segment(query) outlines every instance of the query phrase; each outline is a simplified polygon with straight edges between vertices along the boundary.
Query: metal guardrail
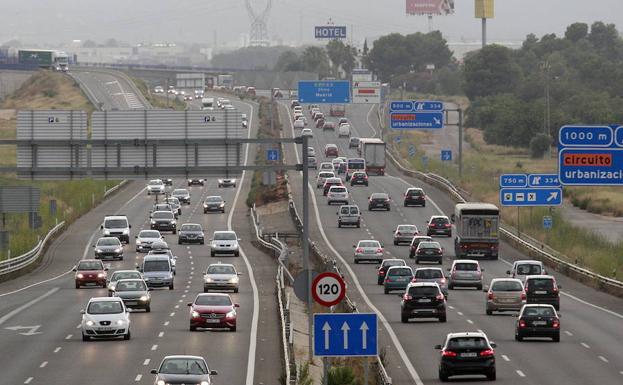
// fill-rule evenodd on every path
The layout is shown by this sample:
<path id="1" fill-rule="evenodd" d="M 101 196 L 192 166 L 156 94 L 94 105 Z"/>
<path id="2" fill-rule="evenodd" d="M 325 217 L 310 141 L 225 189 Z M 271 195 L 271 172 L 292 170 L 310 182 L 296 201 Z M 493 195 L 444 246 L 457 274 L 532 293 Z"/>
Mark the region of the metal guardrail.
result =
<path id="1" fill-rule="evenodd" d="M 114 186 L 104 192 L 103 198 L 107 198 L 107 197 L 115 192 L 120 188 L 125 185 L 128 181 L 126 180 L 122 180 L 121 182 Z"/>
<path id="2" fill-rule="evenodd" d="M 65 221 L 62 221 L 49 231 L 43 239 L 39 241 L 37 245 L 31 250 L 19 256 L 5 260 L 0 263 L 0 276 L 14 272 L 24 268 L 30 265 L 38 259 L 50 238 L 65 225 Z"/>

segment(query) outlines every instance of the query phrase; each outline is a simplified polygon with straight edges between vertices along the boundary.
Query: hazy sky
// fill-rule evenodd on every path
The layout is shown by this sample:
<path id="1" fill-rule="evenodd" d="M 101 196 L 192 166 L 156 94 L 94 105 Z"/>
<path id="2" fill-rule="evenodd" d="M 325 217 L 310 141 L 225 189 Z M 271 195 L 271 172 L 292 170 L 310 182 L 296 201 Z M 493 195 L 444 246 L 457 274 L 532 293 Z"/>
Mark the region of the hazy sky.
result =
<path id="1" fill-rule="evenodd" d="M 15 38 L 27 43 L 54 44 L 76 39 L 101 41 L 111 37 L 131 43 L 143 41 L 173 41 L 195 43 L 212 42 L 216 30 L 219 41 L 240 41 L 242 34 L 248 33 L 250 21 L 243 0 L 1 0 L 2 20 L 0 24 L 0 42 Z M 270 37 L 277 36 L 288 42 L 299 40 L 300 35 L 306 43 L 313 42 L 313 26 L 326 24 L 330 16 L 336 24 L 347 25 L 355 41 L 361 41 L 365 37 L 374 37 L 393 32 L 406 33 L 429 30 L 426 16 L 405 16 L 405 0 L 273 0 L 273 8 L 268 21 Z M 489 41 L 523 40 L 526 34 L 562 33 L 567 25 L 575 21 L 592 22 L 598 20 L 616 24 L 619 29 L 623 29 L 623 0 L 496 0 L 496 18 L 489 21 Z M 449 41 L 480 40 L 480 21 L 474 18 L 473 0 L 455 0 L 456 13 L 450 16 L 434 18 L 434 28 L 440 30 Z M 251 0 L 258 10 L 263 8 L 268 0 Z"/>

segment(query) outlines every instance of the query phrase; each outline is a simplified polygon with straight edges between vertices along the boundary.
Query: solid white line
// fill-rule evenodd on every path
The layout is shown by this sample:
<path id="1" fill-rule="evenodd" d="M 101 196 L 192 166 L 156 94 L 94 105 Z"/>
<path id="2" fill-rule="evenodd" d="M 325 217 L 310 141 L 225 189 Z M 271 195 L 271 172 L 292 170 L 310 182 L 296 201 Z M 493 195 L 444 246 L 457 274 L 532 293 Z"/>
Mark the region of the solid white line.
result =
<path id="1" fill-rule="evenodd" d="M 157 344 L 156 344 L 152 346 L 151 349 L 153 351 L 157 350 L 158 346 Z"/>
<path id="2" fill-rule="evenodd" d="M 135 381 L 138 382 L 142 379 L 142 375 L 140 374 L 139 374 L 135 377 Z"/>
<path id="3" fill-rule="evenodd" d="M 164 336 L 164 332 L 162 330 L 158 335 L 159 338 L 162 338 Z"/>
<path id="4" fill-rule="evenodd" d="M 521 377 L 526 377 L 526 375 L 520 370 L 516 370 L 516 373 Z"/>
<path id="5" fill-rule="evenodd" d="M 49 296 L 57 292 L 60 289 L 57 287 L 51 289 L 45 293 L 38 297 L 22 305 L 0 318 L 0 326 L 14 316 Z"/>
<path id="6" fill-rule="evenodd" d="M 149 365 L 150 361 L 150 360 L 148 357 L 143 363 L 144 367 L 145 366 Z"/>
<path id="7" fill-rule="evenodd" d="M 53 352 L 54 353 L 58 353 L 61 349 L 61 347 L 57 347 Z"/>
<path id="8" fill-rule="evenodd" d="M 27 378 L 24 382 L 24 384 L 29 384 L 34 378 L 32 377 Z"/>
<path id="9" fill-rule="evenodd" d="M 588 349 L 590 349 L 590 346 L 587 344 L 583 342 L 581 342 L 581 345 L 584 347 Z"/>
<path id="10" fill-rule="evenodd" d="M 603 356 L 599 355 L 601 356 L 598 356 L 599 359 L 606 363 L 610 362 L 609 361 L 608 359 Z"/>
<path id="11" fill-rule="evenodd" d="M 47 366 L 48 362 L 49 361 L 45 361 L 41 363 L 40 368 L 43 368 Z"/>
<path id="12" fill-rule="evenodd" d="M 507 355 L 501 355 L 501 356 L 505 361 L 509 362 L 510 360 Z"/>

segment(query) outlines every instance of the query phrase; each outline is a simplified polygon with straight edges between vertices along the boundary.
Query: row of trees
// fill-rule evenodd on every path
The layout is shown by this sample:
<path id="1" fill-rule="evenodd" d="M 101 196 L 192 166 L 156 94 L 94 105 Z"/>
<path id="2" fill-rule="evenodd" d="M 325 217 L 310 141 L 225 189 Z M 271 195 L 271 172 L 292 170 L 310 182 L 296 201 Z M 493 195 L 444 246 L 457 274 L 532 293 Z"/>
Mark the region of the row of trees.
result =
<path id="1" fill-rule="evenodd" d="M 310 46 L 304 49 L 302 53 L 298 54 L 292 50 L 285 51 L 280 55 L 274 68 L 276 71 L 303 71 L 314 72 L 318 74 L 320 78 L 331 77 L 338 77 L 342 74 L 349 75 L 356 65 L 357 49 L 338 40 L 332 40 L 324 47 Z"/>

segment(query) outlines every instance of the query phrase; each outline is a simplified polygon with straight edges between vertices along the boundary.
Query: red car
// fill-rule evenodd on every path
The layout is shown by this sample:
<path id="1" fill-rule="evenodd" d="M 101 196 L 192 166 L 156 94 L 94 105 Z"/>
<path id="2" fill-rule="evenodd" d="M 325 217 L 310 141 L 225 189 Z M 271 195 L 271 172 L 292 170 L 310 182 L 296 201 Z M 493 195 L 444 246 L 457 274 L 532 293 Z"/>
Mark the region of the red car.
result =
<path id="1" fill-rule="evenodd" d="M 337 157 L 338 155 L 338 147 L 334 144 L 327 144 L 325 147 L 325 157 Z"/>
<path id="2" fill-rule="evenodd" d="M 229 295 L 225 293 L 201 293 L 196 296 L 194 302 L 187 304 L 190 308 L 190 331 L 195 331 L 199 328 L 227 328 L 231 331 L 236 331 L 236 321 L 237 319 L 236 308 L 239 308 L 239 304 L 233 303 Z"/>
<path id="3" fill-rule="evenodd" d="M 101 260 L 93 259 L 83 259 L 72 269 L 75 273 L 75 286 L 78 290 L 81 286 L 92 285 L 100 286 L 105 288 L 107 285 L 107 272 L 108 268 L 105 267 Z"/>
<path id="4" fill-rule="evenodd" d="M 335 131 L 335 123 L 333 122 L 324 122 L 324 124 L 322 126 L 323 131 L 326 130 L 331 130 Z"/>

